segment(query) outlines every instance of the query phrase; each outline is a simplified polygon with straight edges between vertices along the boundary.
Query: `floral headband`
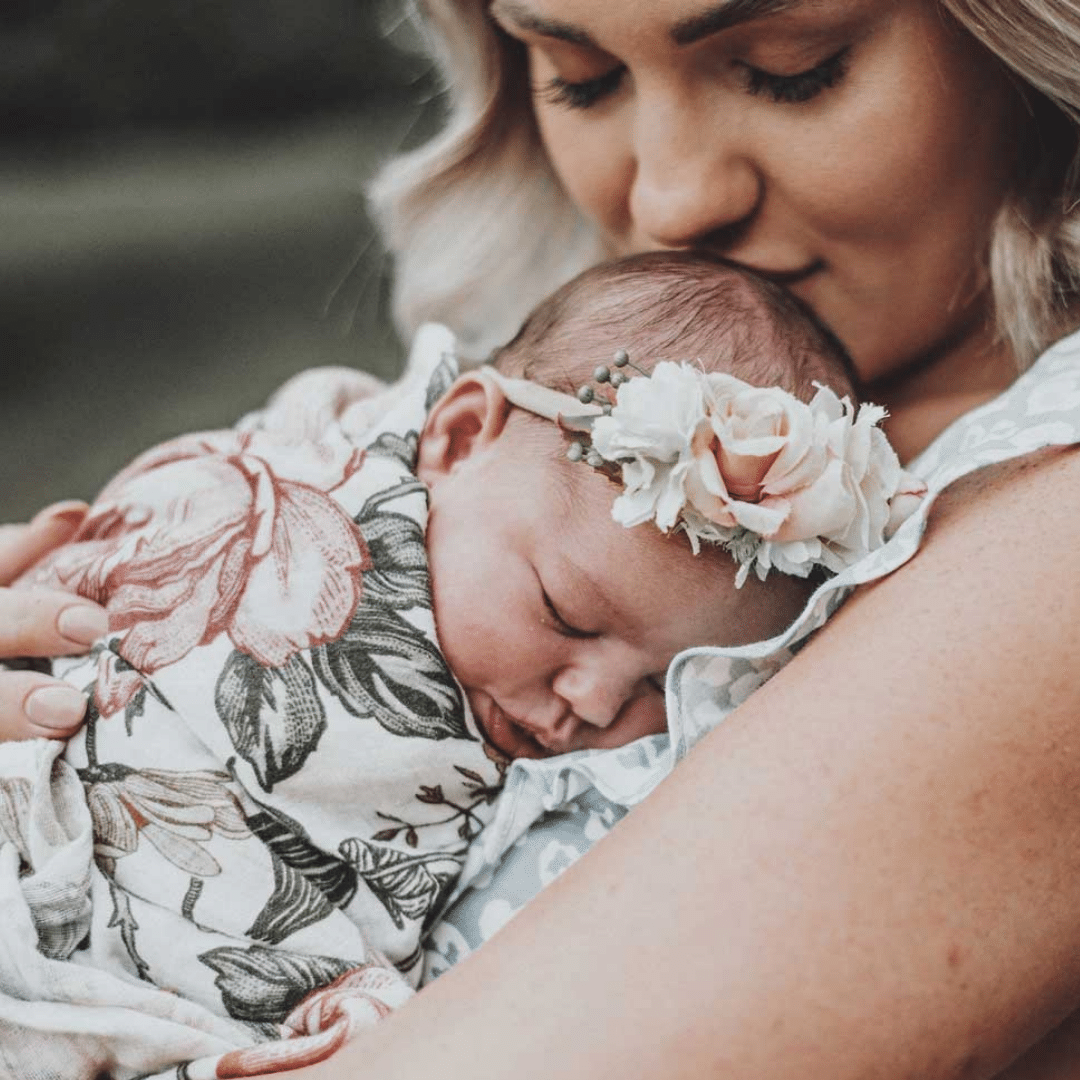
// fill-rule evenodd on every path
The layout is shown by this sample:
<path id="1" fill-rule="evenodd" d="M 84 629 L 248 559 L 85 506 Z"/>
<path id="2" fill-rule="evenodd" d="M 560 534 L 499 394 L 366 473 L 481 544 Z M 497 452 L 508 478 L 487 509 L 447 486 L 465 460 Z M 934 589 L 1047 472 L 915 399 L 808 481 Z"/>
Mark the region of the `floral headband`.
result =
<path id="1" fill-rule="evenodd" d="M 756 387 L 728 374 L 704 371 L 690 363 L 659 362 L 651 373 L 628 379 L 623 371 L 630 359 L 622 349 L 614 357 L 615 372 L 603 365 L 593 372 L 599 390 L 584 385 L 574 397 L 523 379 L 508 378 L 489 366 L 481 369 L 513 404 L 583 437 L 571 444 L 567 454 L 621 479 L 625 491 L 613 503 L 612 518 L 628 528 L 652 520 L 665 534 L 674 529 L 686 532 L 695 554 L 703 541 L 727 548 L 739 565 L 736 586 L 742 586 L 752 568 L 763 581 L 770 569 L 805 578 L 818 565 L 835 574 L 881 546 L 920 503 L 926 485 L 905 471 L 878 424 L 888 415 L 882 407 L 866 403 L 857 408 L 821 384 L 808 404 L 778 387 Z"/>

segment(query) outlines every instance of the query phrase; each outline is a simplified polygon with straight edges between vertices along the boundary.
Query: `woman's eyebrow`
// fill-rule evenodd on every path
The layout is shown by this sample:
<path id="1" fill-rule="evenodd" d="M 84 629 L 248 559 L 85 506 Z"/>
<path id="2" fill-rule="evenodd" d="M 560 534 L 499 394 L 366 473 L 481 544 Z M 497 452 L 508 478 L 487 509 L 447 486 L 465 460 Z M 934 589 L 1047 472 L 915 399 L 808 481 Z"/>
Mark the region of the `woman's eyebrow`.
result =
<path id="1" fill-rule="evenodd" d="M 488 10 L 496 21 L 509 23 L 522 30 L 588 48 L 597 48 L 595 41 L 586 31 L 561 21 L 547 18 L 529 10 L 526 6 L 511 0 L 496 0 Z"/>
<path id="2" fill-rule="evenodd" d="M 684 46 L 693 44 L 707 37 L 742 23 L 779 14 L 798 5 L 802 0 L 724 0 L 704 12 L 679 20 L 670 31 L 671 40 L 677 45 Z"/>

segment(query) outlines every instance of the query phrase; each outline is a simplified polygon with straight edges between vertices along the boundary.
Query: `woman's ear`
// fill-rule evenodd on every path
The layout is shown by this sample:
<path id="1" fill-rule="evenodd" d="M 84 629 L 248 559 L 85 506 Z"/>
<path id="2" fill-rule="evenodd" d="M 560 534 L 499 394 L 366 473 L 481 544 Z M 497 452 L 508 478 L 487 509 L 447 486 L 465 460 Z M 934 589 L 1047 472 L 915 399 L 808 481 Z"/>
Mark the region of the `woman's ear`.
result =
<path id="1" fill-rule="evenodd" d="M 418 478 L 429 486 L 451 472 L 458 464 L 495 441 L 504 429 L 511 407 L 500 388 L 493 381 L 474 373 L 460 376 L 430 410 L 419 444 L 416 472 Z"/>

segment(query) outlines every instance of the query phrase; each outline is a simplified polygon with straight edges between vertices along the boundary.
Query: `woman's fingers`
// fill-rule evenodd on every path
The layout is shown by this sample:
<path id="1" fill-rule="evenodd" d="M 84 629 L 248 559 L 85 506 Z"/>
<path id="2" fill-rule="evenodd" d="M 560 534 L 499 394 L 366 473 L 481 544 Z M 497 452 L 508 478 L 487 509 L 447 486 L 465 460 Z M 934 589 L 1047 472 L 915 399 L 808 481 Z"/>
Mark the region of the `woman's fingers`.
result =
<path id="1" fill-rule="evenodd" d="M 26 524 L 0 526 L 0 585 L 7 585 L 40 558 L 70 538 L 86 516 L 88 509 L 85 503 L 73 500 L 53 504 L 42 511 Z"/>
<path id="2" fill-rule="evenodd" d="M 73 687 L 41 674 L 28 671 L 0 672 L 0 742 L 37 737 L 64 738 L 75 733 L 82 724 L 87 703 L 87 697 Z"/>
<path id="3" fill-rule="evenodd" d="M 73 654 L 83 652 L 108 630 L 106 611 L 86 600 L 53 590 L 14 590 L 6 587 L 39 559 L 71 538 L 85 517 L 88 509 L 85 503 L 70 501 L 50 505 L 27 524 L 0 526 L 0 659 Z M 84 719 L 87 700 L 78 690 L 44 674 L 31 671 L 0 671 L 0 741 L 37 737 L 64 738 L 76 732 Z"/>
<path id="4" fill-rule="evenodd" d="M 0 659 L 33 656 L 71 655 L 85 652 L 93 642 L 108 632 L 107 612 L 90 602 L 66 593 L 49 590 L 17 590 L 0 588 Z"/>
<path id="5" fill-rule="evenodd" d="M 87 600 L 54 590 L 13 590 L 5 587 L 42 557 L 71 538 L 84 519 L 88 509 L 85 503 L 69 500 L 46 508 L 27 524 L 0 526 L 0 659 L 33 656 L 67 655 L 83 652 L 96 640 L 107 632 L 107 616 L 103 609 Z"/>

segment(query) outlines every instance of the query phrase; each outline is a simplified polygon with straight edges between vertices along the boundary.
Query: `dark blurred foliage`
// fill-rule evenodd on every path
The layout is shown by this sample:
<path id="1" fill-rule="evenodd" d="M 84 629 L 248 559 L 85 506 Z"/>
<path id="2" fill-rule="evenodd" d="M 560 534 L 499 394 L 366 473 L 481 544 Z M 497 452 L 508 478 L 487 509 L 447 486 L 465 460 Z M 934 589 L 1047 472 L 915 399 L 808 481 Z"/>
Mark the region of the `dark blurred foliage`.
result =
<path id="1" fill-rule="evenodd" d="M 363 185 L 386 155 L 422 138 L 439 121 L 430 69 L 417 53 L 395 47 L 412 39 L 400 25 L 402 0 L 0 0 L 0 521 L 22 518 L 56 497 L 87 497 L 140 449 L 183 431 L 231 424 L 298 369 L 324 363 L 356 365 L 391 378 L 399 368 L 402 349 L 388 315 L 390 266 L 366 214 Z"/>
<path id="2" fill-rule="evenodd" d="M 0 135 L 9 139 L 52 139 L 80 132 L 213 126 L 218 129 L 251 127 L 311 114 L 367 106 L 375 96 L 413 88 L 424 71 L 423 64 L 387 50 L 379 26 L 390 17 L 388 6 L 368 0 L 5 0 L 0 7 Z"/>

